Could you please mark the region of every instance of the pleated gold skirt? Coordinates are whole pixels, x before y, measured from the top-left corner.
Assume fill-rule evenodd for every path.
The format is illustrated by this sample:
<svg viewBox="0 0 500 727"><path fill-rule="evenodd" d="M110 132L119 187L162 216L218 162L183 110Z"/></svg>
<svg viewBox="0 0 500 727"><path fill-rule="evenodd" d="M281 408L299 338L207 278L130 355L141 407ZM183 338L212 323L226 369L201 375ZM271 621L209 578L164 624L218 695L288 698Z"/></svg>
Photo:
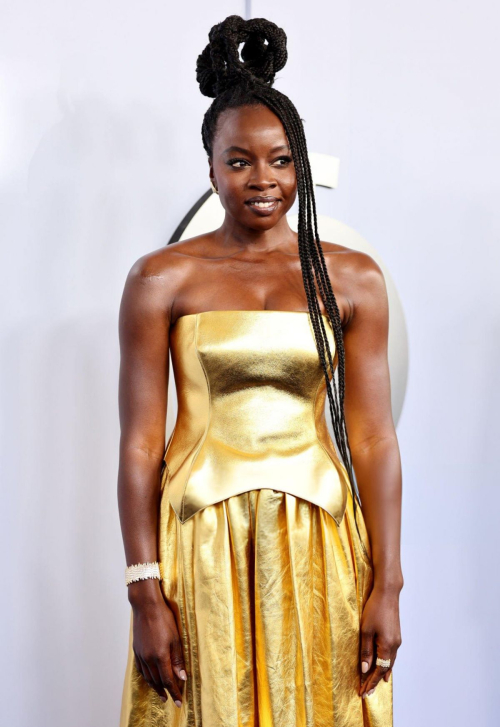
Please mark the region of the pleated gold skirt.
<svg viewBox="0 0 500 727"><path fill-rule="evenodd" d="M129 651L123 691L120 727L391 727L393 723L392 674L388 682L381 680L372 696L363 699L358 696L360 617L373 583L370 546L360 508L357 513L361 542L354 523L351 492L340 528L323 508L290 494L270 489L260 489L242 493L205 508L182 525L164 496L160 524L160 557L164 565L163 591L180 627L188 680L184 686L182 708L177 708L170 697L164 704L136 670L132 645L132 613L130 622Z"/></svg>

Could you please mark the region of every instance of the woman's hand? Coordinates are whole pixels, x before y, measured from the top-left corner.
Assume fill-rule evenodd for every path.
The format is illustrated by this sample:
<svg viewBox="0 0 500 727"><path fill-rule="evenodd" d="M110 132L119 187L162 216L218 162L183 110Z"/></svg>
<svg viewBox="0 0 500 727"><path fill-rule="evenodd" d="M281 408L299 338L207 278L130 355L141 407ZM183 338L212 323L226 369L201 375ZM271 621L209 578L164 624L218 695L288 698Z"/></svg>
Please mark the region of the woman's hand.
<svg viewBox="0 0 500 727"><path fill-rule="evenodd" d="M374 587L364 607L361 620L361 645L360 649L361 681L359 693L363 698L375 688L382 677L388 682L395 661L398 649L402 642L400 629L399 608L399 589L379 589ZM384 659L391 659L391 667L384 667L374 664L378 656Z"/></svg>
<svg viewBox="0 0 500 727"><path fill-rule="evenodd" d="M182 693L182 684L187 678L184 663L182 645L174 614L165 601L142 605L133 607L133 647L137 669L151 688L155 690L163 701L167 702L166 689L177 706L181 707Z"/></svg>

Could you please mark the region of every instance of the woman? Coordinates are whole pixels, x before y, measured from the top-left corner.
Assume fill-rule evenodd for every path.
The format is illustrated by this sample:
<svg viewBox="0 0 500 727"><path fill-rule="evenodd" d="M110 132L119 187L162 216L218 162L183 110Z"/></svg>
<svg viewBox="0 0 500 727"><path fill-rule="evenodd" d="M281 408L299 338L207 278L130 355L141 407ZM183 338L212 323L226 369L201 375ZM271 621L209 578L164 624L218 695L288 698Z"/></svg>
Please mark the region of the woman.
<svg viewBox="0 0 500 727"><path fill-rule="evenodd" d="M400 560L401 467L391 410L387 354L388 306L383 274L370 256L318 239L313 189L302 122L290 100L271 86L287 58L285 32L267 20L231 16L210 30L210 42L198 59L197 76L203 94L215 99L204 117L202 132L211 182L226 212L221 228L146 255L134 265L126 281L120 316L121 363L120 382L121 443L119 482L119 506L126 555L128 594L132 606L129 655L122 700L121 727L196 725L214 727L314 725L344 727L392 725L392 668L401 642L398 599L403 582ZM164 446L170 350L179 404L175 429ZM299 234L291 230L285 216L299 193ZM338 452L326 428L325 405L327 396Z"/></svg>

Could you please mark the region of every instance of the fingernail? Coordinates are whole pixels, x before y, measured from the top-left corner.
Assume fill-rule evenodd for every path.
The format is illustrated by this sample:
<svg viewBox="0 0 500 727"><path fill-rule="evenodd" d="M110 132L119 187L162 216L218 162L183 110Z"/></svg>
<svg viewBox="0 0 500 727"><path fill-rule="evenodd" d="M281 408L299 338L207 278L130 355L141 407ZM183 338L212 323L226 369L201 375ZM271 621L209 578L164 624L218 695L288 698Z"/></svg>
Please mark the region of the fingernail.
<svg viewBox="0 0 500 727"><path fill-rule="evenodd" d="M362 672L365 673L368 671L369 667L369 666L368 662L364 661L362 663Z"/></svg>
<svg viewBox="0 0 500 727"><path fill-rule="evenodd" d="M167 700L167 698L163 696L160 697L163 702L166 702Z"/></svg>
<svg viewBox="0 0 500 727"><path fill-rule="evenodd" d="M368 696L372 695L375 690L375 688L373 688L368 692Z"/></svg>
<svg viewBox="0 0 500 727"><path fill-rule="evenodd" d="M187 680L187 675L185 671L186 670L181 669L179 673L182 680Z"/></svg>
<svg viewBox="0 0 500 727"><path fill-rule="evenodd" d="M181 701L179 700L175 700L175 702L176 706L180 708L182 705Z"/></svg>

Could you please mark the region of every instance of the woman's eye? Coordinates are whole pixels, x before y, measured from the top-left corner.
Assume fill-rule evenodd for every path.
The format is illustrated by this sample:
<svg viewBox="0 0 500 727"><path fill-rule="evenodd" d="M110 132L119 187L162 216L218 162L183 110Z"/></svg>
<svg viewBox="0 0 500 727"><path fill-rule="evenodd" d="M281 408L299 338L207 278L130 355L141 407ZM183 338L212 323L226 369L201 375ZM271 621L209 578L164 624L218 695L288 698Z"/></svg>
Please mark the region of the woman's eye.
<svg viewBox="0 0 500 727"><path fill-rule="evenodd" d="M239 158L239 159L235 158L227 161L228 165L234 168L241 168L245 165L248 165L248 161L244 159ZM289 156L282 156L275 160L274 165L278 162L283 162L276 165L284 167L294 160Z"/></svg>
<svg viewBox="0 0 500 727"><path fill-rule="evenodd" d="M239 163L242 162L245 164L247 163L246 160L242 159L231 159L227 162L229 166L234 166ZM238 166L236 166L236 168L241 168Z"/></svg>

